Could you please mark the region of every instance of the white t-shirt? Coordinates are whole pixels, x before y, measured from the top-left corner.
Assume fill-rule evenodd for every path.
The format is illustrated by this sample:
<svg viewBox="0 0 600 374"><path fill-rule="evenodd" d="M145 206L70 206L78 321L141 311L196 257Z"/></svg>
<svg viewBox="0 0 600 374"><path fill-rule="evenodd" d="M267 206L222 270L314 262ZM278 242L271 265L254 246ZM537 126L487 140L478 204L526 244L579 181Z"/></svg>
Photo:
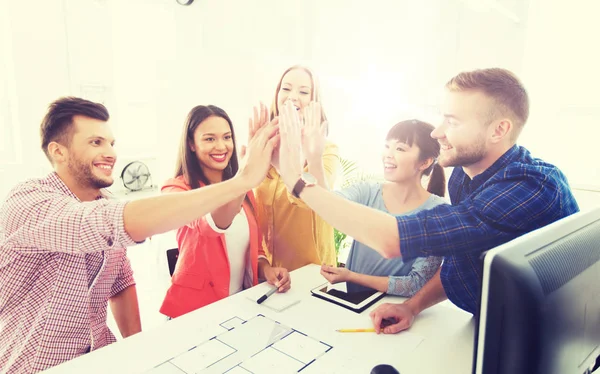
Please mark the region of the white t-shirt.
<svg viewBox="0 0 600 374"><path fill-rule="evenodd" d="M217 227L210 213L205 216L208 224L215 232L224 234L230 268L230 279L229 294L232 295L243 290L246 271L246 267L249 262L249 251L250 237L248 221L243 208L234 218L230 226L224 230Z"/></svg>

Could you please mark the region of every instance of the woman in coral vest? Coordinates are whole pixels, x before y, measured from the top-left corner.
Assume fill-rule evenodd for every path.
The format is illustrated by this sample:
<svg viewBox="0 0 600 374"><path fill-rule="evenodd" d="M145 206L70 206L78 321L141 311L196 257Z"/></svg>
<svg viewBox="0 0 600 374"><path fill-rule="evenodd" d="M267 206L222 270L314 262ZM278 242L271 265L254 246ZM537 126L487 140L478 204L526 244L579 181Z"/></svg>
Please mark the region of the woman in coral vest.
<svg viewBox="0 0 600 374"><path fill-rule="evenodd" d="M264 254L262 247L263 238L256 220L256 207L252 190L210 213L198 220L178 229L176 236L180 253L170 286L160 309L161 313L174 318L224 298L256 284L260 278L277 287L279 292L287 291L291 284L288 272L285 268L271 266ZM220 108L211 105L194 107L188 115L181 140L175 178L169 179L162 188L163 193L173 193L192 190L227 180L234 176L238 170L234 130L229 116ZM266 118L266 107L263 111Z"/></svg>

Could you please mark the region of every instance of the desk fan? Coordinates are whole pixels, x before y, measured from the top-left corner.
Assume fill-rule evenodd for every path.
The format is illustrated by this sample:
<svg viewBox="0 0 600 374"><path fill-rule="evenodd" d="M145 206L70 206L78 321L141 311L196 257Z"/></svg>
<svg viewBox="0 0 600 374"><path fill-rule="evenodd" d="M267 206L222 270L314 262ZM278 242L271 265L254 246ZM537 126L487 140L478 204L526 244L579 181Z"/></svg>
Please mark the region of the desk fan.
<svg viewBox="0 0 600 374"><path fill-rule="evenodd" d="M140 161L134 161L127 164L123 169L121 174L121 178L125 187L126 188L131 191L139 191L143 189L151 178L151 174L147 165Z"/></svg>

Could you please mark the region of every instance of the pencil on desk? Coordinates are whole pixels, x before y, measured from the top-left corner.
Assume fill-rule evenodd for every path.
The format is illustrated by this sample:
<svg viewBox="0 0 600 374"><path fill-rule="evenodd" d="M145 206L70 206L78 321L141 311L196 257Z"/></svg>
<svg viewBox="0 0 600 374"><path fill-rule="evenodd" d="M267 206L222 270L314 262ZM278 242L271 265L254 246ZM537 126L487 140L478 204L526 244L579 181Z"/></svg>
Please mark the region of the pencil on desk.
<svg viewBox="0 0 600 374"><path fill-rule="evenodd" d="M335 330L338 332L375 332L375 329L373 328L364 328L362 329L341 329Z"/></svg>

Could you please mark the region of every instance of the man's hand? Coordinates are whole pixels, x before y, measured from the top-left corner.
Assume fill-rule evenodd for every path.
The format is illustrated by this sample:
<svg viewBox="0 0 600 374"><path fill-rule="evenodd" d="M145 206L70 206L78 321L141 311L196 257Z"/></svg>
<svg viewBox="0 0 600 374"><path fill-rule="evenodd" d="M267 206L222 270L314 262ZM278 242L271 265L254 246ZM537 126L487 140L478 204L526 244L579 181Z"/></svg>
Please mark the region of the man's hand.
<svg viewBox="0 0 600 374"><path fill-rule="evenodd" d="M376 333L378 334L382 332L385 334L394 334L407 329L412 325L415 315L408 305L404 304L394 304L387 303L379 305L375 310L373 310L370 314Z"/></svg>
<svg viewBox="0 0 600 374"><path fill-rule="evenodd" d="M323 277L324 277L332 284L349 281L352 273L351 271L345 268L334 267L327 265L322 265L320 272Z"/></svg>
<svg viewBox="0 0 600 374"><path fill-rule="evenodd" d="M247 185L249 190L259 185L265 178L270 166L273 151L279 144L279 135L277 134L278 128L277 119L259 127L255 130L247 148L245 150L245 154L240 163L239 177L243 179Z"/></svg>
<svg viewBox="0 0 600 374"><path fill-rule="evenodd" d="M267 282L268 283L277 287L278 287L277 292L283 293L290 289L291 285L291 279L288 270L284 268L278 267L272 267L268 265L263 268L264 276Z"/></svg>
<svg viewBox="0 0 600 374"><path fill-rule="evenodd" d="M312 102L304 110L304 126L302 129L302 149L306 159L315 162L321 162L322 157L325 149L326 143L327 122L321 122L322 117L320 104L317 102Z"/></svg>
<svg viewBox="0 0 600 374"><path fill-rule="evenodd" d="M281 109L279 121L281 140L279 156L280 170L280 174L289 191L292 191L295 184L301 176L304 162L304 158L302 154L301 133L301 129L300 120L296 109L292 102L288 100Z"/></svg>

